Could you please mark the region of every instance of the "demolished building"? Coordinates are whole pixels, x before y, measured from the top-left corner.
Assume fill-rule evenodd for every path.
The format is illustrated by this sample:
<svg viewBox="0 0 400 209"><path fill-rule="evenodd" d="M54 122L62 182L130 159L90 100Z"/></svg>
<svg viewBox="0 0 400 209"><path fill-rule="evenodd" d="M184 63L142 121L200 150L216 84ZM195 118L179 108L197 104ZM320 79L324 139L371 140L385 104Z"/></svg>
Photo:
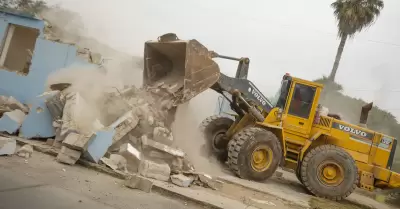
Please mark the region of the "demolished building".
<svg viewBox="0 0 400 209"><path fill-rule="evenodd" d="M48 22L36 17L3 11L0 11L0 32L3 36L4 43L1 50L0 61L0 132L28 139L41 138L47 139L47 144L54 147L58 150L57 162L73 165L81 158L94 163L102 163L113 169L132 174L137 173L142 176L169 182L171 175L182 175L182 172L194 174L194 167L187 161L185 152L176 147L172 147L173 137L171 130L171 101L164 99L165 87L139 88L133 85L115 87L111 85L106 88L101 87L94 96L87 89L100 87L93 86L108 79L107 71L102 64L103 59L100 55L92 52L87 48L81 48L69 43L65 43L51 35L51 26ZM102 75L104 79L95 82L64 76L75 71L79 74L96 75ZM83 83L87 83L91 86L78 86Z"/></svg>
<svg viewBox="0 0 400 209"><path fill-rule="evenodd" d="M18 131L19 135L27 138L42 137L52 137L56 134L52 124L52 119L46 106L45 101L48 95L42 95L47 90L45 85L48 75L60 69L73 65L93 65L78 55L78 49L75 45L61 43L52 41L46 39L44 33L45 25L44 21L33 16L19 13L14 13L0 10L0 37L3 41L0 56L0 95L3 96L0 102L0 130L10 133L14 133ZM13 105L19 105L21 110L26 116L21 120L21 113L11 113L7 114L10 102Z"/></svg>

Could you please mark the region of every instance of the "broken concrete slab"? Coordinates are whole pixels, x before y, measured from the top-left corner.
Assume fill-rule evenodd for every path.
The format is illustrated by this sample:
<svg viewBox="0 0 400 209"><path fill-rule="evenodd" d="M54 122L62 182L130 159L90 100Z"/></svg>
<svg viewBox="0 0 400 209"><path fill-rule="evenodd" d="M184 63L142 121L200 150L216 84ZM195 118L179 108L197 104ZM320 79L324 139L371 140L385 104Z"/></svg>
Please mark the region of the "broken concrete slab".
<svg viewBox="0 0 400 209"><path fill-rule="evenodd" d="M129 111L122 116L109 126L106 128L98 131L89 139L87 152L86 150L85 154L85 158L93 162L98 162L104 155L107 151L110 146L115 142L119 140L130 132L134 128L135 128L138 122L138 118L134 115L132 111Z"/></svg>
<svg viewBox="0 0 400 209"><path fill-rule="evenodd" d="M0 96L0 106L4 107L10 111L16 110L20 110L25 113L27 113L29 112L29 108L24 105L18 101L18 100L11 96L10 97L4 96Z"/></svg>
<svg viewBox="0 0 400 209"><path fill-rule="evenodd" d="M100 160L101 162L110 168L114 170L117 170L118 168L118 166L110 159L106 157L102 157Z"/></svg>
<svg viewBox="0 0 400 209"><path fill-rule="evenodd" d="M52 125L53 121L51 116L45 104L45 100L47 95L43 95L36 97L26 102L30 105L30 110L25 119L19 131L20 137L31 139L29 138L38 138L36 137L46 138L55 137L55 131Z"/></svg>
<svg viewBox="0 0 400 209"><path fill-rule="evenodd" d="M176 173L180 173L183 169L183 158L179 157L174 157L174 158L171 163L171 168L172 172Z"/></svg>
<svg viewBox="0 0 400 209"><path fill-rule="evenodd" d="M185 153L181 150L173 148L164 144L157 142L153 140L149 139L144 135L141 139L142 141L142 145L144 148L149 147L165 152L177 157L185 157Z"/></svg>
<svg viewBox="0 0 400 209"><path fill-rule="evenodd" d="M62 146L60 151L57 156L57 161L65 164L74 165L79 159L81 155L81 152L79 151L74 150L69 148L65 146Z"/></svg>
<svg viewBox="0 0 400 209"><path fill-rule="evenodd" d="M148 179L146 179L140 176L136 175L132 175L125 181L124 185L129 188L135 189L139 189L145 192L150 193L153 186L153 182Z"/></svg>
<svg viewBox="0 0 400 209"><path fill-rule="evenodd" d="M118 170L122 171L127 172L127 161L122 155L116 154L111 154L109 158L113 163L117 165L117 170Z"/></svg>
<svg viewBox="0 0 400 209"><path fill-rule="evenodd" d="M84 151L87 145L90 138L85 136L81 134L70 132L72 133L68 133L68 134L62 142L63 145L71 149L77 150L80 151Z"/></svg>
<svg viewBox="0 0 400 209"><path fill-rule="evenodd" d="M173 136L171 132L166 128L162 127L155 127L153 131L153 140L157 142L159 142L163 144L170 145L168 146L172 145L173 141Z"/></svg>
<svg viewBox="0 0 400 209"><path fill-rule="evenodd" d="M186 176L182 174L179 174L175 175L171 175L171 179L172 183L181 187L189 187L192 183L194 180L194 178L189 176Z"/></svg>
<svg viewBox="0 0 400 209"><path fill-rule="evenodd" d="M140 161L142 159L142 155L141 152L130 144L128 143L127 143L120 146L120 150L119 153L123 156L127 158L132 158L136 161Z"/></svg>
<svg viewBox="0 0 400 209"><path fill-rule="evenodd" d="M52 92L48 92L51 96L48 97L45 101L45 103L53 119L53 121L61 120L65 103L65 96L59 91L50 91ZM53 84L55 85L51 85L51 87L52 87L58 84Z"/></svg>
<svg viewBox="0 0 400 209"><path fill-rule="evenodd" d="M128 172L127 167L127 161L123 156L116 154L111 154L109 157L109 158L104 157L100 159L103 163L109 167L114 170L118 170L122 171L126 173Z"/></svg>
<svg viewBox="0 0 400 209"><path fill-rule="evenodd" d="M88 142L87 149L84 154L84 158L92 162L98 163L98 162L105 154L112 143L112 139L115 133L115 129L107 128L109 129L100 130L91 136Z"/></svg>
<svg viewBox="0 0 400 209"><path fill-rule="evenodd" d="M32 156L33 152L33 147L31 145L27 144L23 146L17 150L16 154L21 157L28 158L30 158Z"/></svg>
<svg viewBox="0 0 400 209"><path fill-rule="evenodd" d="M146 160L142 160L139 166L139 174L145 177L151 178L163 181L168 181L170 177L171 171L171 170L168 164L164 163L157 163L152 161Z"/></svg>
<svg viewBox="0 0 400 209"><path fill-rule="evenodd" d="M11 155L15 153L16 149L16 140L12 138L4 137L0 137L0 156L5 155Z"/></svg>
<svg viewBox="0 0 400 209"><path fill-rule="evenodd" d="M135 115L134 115L132 111L130 110L121 117L116 120L115 122L110 125L110 127L114 128L115 132L116 132L113 138L113 143L117 142L118 141L126 135L137 126L139 122L139 118Z"/></svg>
<svg viewBox="0 0 400 209"><path fill-rule="evenodd" d="M16 133L21 126L26 117L25 113L18 109L16 109L11 112L7 112L3 114L3 115L0 119L0 132L6 132L10 134L12 134Z"/></svg>
<svg viewBox="0 0 400 209"><path fill-rule="evenodd" d="M150 150L147 154L148 157L155 159L166 159L172 157L167 153L156 150Z"/></svg>
<svg viewBox="0 0 400 209"><path fill-rule="evenodd" d="M121 155L127 160L127 167L128 171L134 173L138 172L138 168L141 160L142 160L143 157L141 152L129 143L125 143L120 146L119 153Z"/></svg>

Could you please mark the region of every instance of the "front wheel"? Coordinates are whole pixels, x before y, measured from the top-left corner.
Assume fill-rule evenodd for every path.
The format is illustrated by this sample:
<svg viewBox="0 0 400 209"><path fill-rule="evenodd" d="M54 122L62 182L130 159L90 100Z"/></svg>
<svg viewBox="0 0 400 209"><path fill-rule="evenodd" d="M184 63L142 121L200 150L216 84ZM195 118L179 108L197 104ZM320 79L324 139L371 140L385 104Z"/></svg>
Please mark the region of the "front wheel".
<svg viewBox="0 0 400 209"><path fill-rule="evenodd" d="M225 162L227 158L227 145L229 141L227 138L226 133L231 126L235 122L231 119L226 117L220 116L212 116L207 118L200 124L200 129L206 141L205 149L206 147L207 152L211 153L216 156L219 161Z"/></svg>
<svg viewBox="0 0 400 209"><path fill-rule="evenodd" d="M320 197L337 201L345 198L353 192L357 186L359 178L358 173L358 169L351 155L343 149L333 145L321 145L311 150L306 155L302 162L300 175L303 183L311 193L319 197Z"/></svg>
<svg viewBox="0 0 400 209"><path fill-rule="evenodd" d="M228 163L230 168L240 177L246 179L258 181L263 181L271 177L277 169L282 159L282 152L281 145L277 137L271 131L256 127L250 127L242 130L235 135L228 145Z"/></svg>

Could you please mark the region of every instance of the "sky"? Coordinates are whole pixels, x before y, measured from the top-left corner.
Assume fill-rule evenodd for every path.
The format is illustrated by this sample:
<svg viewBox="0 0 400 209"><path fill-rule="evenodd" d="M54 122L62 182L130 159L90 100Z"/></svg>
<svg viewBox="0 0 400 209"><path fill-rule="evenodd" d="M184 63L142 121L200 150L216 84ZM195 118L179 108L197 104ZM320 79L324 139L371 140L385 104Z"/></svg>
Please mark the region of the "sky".
<svg viewBox="0 0 400 209"><path fill-rule="evenodd" d="M47 0L52 4L57 3L66 8L79 13L85 25L87 35L95 38L119 50L142 57L145 40L154 40L162 34L172 32L182 39L196 39L211 50L226 55L240 57L249 57L251 61L249 73L249 78L267 96L273 95L279 86L282 76L287 72L294 76L309 80L329 75L333 64L339 42L335 19L330 5L334 0L309 0L305 1L291 0L250 0L246 1L232 0L205 0L199 1L187 0ZM393 113L396 117L400 119L400 88L398 81L400 72L400 0L384 0L385 7L376 23L347 42L335 81L343 85L345 94L374 103L380 107ZM218 60L222 72L234 77L237 63L232 61Z"/></svg>

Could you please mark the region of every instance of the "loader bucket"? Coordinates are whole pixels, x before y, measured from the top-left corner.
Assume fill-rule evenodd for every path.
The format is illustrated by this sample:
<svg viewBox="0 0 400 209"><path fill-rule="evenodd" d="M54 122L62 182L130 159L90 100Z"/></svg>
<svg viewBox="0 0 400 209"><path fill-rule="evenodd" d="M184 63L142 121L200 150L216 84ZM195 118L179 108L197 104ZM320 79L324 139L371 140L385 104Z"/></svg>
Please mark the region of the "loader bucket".
<svg viewBox="0 0 400 209"><path fill-rule="evenodd" d="M183 103L212 86L219 79L220 73L219 66L211 59L209 50L196 40L180 40L173 34L167 34L159 37L158 41L149 41L145 43L144 56L144 63L143 82L144 86L162 88L167 89L168 92L173 95L176 105Z"/></svg>

